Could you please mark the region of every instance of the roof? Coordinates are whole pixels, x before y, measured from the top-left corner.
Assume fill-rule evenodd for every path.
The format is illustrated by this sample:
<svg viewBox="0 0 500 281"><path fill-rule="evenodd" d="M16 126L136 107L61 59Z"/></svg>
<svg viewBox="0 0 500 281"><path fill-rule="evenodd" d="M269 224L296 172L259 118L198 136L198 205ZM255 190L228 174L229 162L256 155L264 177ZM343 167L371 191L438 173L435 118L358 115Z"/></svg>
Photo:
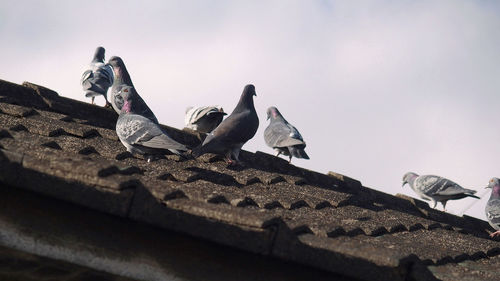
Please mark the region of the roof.
<svg viewBox="0 0 500 281"><path fill-rule="evenodd" d="M245 167L228 167L221 157L210 153L197 159L184 159L174 155L149 163L128 153L119 141L114 129L117 117L113 110L66 98L47 88L26 82L20 85L0 80L0 182L93 209L103 213L145 223L257 254L299 263L360 280L491 280L500 273L500 243L489 238L490 227L487 222L467 216L459 217L429 208L427 203L402 195L394 196L365 187L357 180L332 172L324 174L291 165L287 161L259 151L252 153L243 150L240 155ZM199 143L199 136L191 132L163 126L176 141L193 146Z"/></svg>

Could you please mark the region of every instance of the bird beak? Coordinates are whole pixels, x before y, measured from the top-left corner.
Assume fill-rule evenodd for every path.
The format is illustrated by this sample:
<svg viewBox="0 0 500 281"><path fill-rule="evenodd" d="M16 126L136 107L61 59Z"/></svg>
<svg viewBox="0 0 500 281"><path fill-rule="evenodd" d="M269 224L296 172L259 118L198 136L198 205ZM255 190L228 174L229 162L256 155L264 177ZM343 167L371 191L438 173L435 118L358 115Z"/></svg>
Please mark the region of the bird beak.
<svg viewBox="0 0 500 281"><path fill-rule="evenodd" d="M404 186L404 185L408 183L407 181L403 181L402 186L403 188Z"/></svg>

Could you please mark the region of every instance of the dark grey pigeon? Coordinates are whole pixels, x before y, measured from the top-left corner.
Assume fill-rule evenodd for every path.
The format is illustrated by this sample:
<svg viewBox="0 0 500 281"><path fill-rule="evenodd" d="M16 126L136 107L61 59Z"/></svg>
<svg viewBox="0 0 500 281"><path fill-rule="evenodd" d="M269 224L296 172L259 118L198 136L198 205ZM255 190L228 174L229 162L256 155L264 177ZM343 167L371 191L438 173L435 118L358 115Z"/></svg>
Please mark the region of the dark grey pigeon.
<svg viewBox="0 0 500 281"><path fill-rule="evenodd" d="M420 176L412 172L408 172L403 177L403 187L407 182L413 190L424 200L432 201L434 209L439 201L443 206L443 210L445 210L446 201L461 199L467 197L472 197L478 199L480 197L475 196L476 190L466 189L455 183L445 178L432 175L424 175Z"/></svg>
<svg viewBox="0 0 500 281"><path fill-rule="evenodd" d="M197 157L205 153L211 153L224 154L227 160L230 164L239 163L239 154L243 145L254 136L257 131L259 124L258 117L254 107L253 96L256 96L255 88L254 85L246 85L236 107L230 115L220 123L220 125L209 134L201 146L197 148L193 151L193 155Z"/></svg>
<svg viewBox="0 0 500 281"><path fill-rule="evenodd" d="M120 94L123 86L128 86L132 87L129 94L130 99L133 103L135 108L134 113L141 115L151 120L158 125L158 120L154 114L144 101L139 95L134 87L129 74L122 59L114 55L108 62L112 67L114 74L115 79L112 85L111 93L109 101L116 112L120 114L122 107L124 103L123 99Z"/></svg>
<svg viewBox="0 0 500 281"><path fill-rule="evenodd" d="M196 108L192 107L187 108L185 118L185 127L201 133L209 133L215 129L222 121L224 115L227 115L221 107L215 106L204 106Z"/></svg>
<svg viewBox="0 0 500 281"><path fill-rule="evenodd" d="M489 185L485 188L491 188L492 190L491 195L486 205L485 210L486 216L490 225L497 231L491 234L490 233L490 237L500 236L500 180L497 178L493 178L489 181Z"/></svg>
<svg viewBox="0 0 500 281"><path fill-rule="evenodd" d="M105 49L102 47L98 47L95 52L94 56L89 66L89 69L84 72L81 78L81 84L84 91L86 97L90 97L93 105L95 97L100 95L104 96L106 102L106 106L109 106L107 95L108 88L113 84L113 73L112 69L109 64L104 64L105 53Z"/></svg>
<svg viewBox="0 0 500 281"><path fill-rule="evenodd" d="M123 100L123 104L116 126L116 131L119 138L122 143L127 149L127 151L133 154L141 154L145 155L149 163L155 155L159 155L166 154L167 150L176 154L181 155L181 151L187 151L186 146L177 142L169 137L159 126L148 118L136 113L135 101L131 99L133 97L131 86L126 85L122 86L120 95Z"/></svg>
<svg viewBox="0 0 500 281"><path fill-rule="evenodd" d="M292 157L307 159L309 159L309 157L304 150L306 144L303 140L302 136L294 126L287 122L276 107L269 107L267 111L267 119L270 119L270 123L264 132L264 138L267 145L277 151L277 156L283 154L289 157L289 162L291 162Z"/></svg>

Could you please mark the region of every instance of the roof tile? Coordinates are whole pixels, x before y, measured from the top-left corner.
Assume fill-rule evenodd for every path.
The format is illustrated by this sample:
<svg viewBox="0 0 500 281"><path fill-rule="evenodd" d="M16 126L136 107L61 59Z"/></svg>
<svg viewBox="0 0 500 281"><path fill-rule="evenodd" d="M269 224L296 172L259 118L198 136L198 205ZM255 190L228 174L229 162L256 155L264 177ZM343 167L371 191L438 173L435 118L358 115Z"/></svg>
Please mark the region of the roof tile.
<svg viewBox="0 0 500 281"><path fill-rule="evenodd" d="M434 280L433 274L448 281L457 271L465 276L462 280L487 280L491 273L473 273L473 265L478 265L482 270L493 272L499 265L500 246L488 237L489 223L470 217L459 217L432 209L424 202L402 195L394 196L362 186L357 180L332 172L327 175L308 170L289 164L286 160L261 152L251 153L243 150L240 155L245 163L245 167L230 167L220 155L208 154L196 159L185 159L172 154L148 164L141 156L132 156L120 143L114 129L117 115L111 110L62 97L49 89L28 82L21 86L0 80L0 181L19 187L35 191L97 210L151 224L252 252L275 256L365 280L381 279L388 280ZM174 138L193 147L199 144L201 137L193 133L162 126Z"/></svg>
<svg viewBox="0 0 500 281"><path fill-rule="evenodd" d="M429 268L440 280L447 281L463 280L464 281L486 281L497 280L500 275L500 269L498 266L500 263L500 256L490 257L492 258L479 259L476 261L468 260L455 264L451 263L441 266L430 266Z"/></svg>

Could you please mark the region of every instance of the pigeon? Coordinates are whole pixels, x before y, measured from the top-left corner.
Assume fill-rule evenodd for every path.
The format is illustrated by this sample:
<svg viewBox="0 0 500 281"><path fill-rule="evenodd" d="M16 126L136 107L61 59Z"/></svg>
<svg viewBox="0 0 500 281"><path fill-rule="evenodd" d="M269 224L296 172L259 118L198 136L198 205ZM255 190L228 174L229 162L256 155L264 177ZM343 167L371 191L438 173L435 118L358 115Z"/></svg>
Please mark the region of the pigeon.
<svg viewBox="0 0 500 281"><path fill-rule="evenodd" d="M309 159L309 157L304 150L306 144L303 140L302 136L294 126L287 122L276 107L269 107L267 110L267 119L270 119L270 123L264 132L264 138L267 145L277 151L277 156L283 154L289 157L289 164L291 161L292 157L307 159Z"/></svg>
<svg viewBox="0 0 500 281"><path fill-rule="evenodd" d="M110 102L115 111L119 114L121 113L121 109L124 103L123 99L120 95L122 87L126 86L130 86L129 98L133 103L135 108L134 113L142 116L148 118L155 123L158 124L158 120L154 114L144 101L139 95L134 87L129 74L122 59L116 56L111 57L107 63L112 66L113 71L115 79L111 90Z"/></svg>
<svg viewBox="0 0 500 281"><path fill-rule="evenodd" d="M189 107L186 109L185 122L186 128L188 128L205 134L209 133L217 127L222 121L224 115L228 115L226 114L221 107L215 106L204 106L195 108L193 107Z"/></svg>
<svg viewBox="0 0 500 281"><path fill-rule="evenodd" d="M403 177L403 187L407 182L413 190L424 200L432 201L434 209L436 206L437 202L441 202L444 211L448 200L452 200L461 199L467 197L472 197L477 199L481 199L474 195L477 191L469 189L466 189L455 183L445 178L432 175L424 175L420 176L412 172L408 172Z"/></svg>
<svg viewBox="0 0 500 281"><path fill-rule="evenodd" d="M490 225L497 231L491 234L490 233L490 237L500 236L500 179L496 178L492 178L489 182L489 185L485 188L491 188L492 190L491 195L486 205L485 210L486 216Z"/></svg>
<svg viewBox="0 0 500 281"><path fill-rule="evenodd" d="M242 146L256 134L259 124L259 120L254 107L253 97L256 94L254 85L249 84L245 86L243 92L237 105L231 114L218 125L212 132L208 134L202 145L196 148L193 152L193 156L197 157L203 154L211 152L212 153L224 154L229 164L231 165L240 163L239 154Z"/></svg>
<svg viewBox="0 0 500 281"><path fill-rule="evenodd" d="M185 145L179 143L172 139L160 128L158 124L154 122L150 119L136 113L136 109L133 91L133 87L129 85L122 85L120 96L123 98L123 104L116 126L116 131L119 138L122 143L127 149L127 151L133 154L141 154L145 155L149 163L153 159L155 155L165 154L166 150L181 156L181 151L188 151Z"/></svg>
<svg viewBox="0 0 500 281"><path fill-rule="evenodd" d="M105 50L103 47L98 47L95 52L93 59L89 65L89 69L84 72L81 78L81 84L84 91L86 97L91 97L91 103L94 104L95 97L101 95L105 97L106 103L106 107L110 105L107 99L107 94L108 88L112 85L114 80L112 68L109 64L104 64Z"/></svg>

